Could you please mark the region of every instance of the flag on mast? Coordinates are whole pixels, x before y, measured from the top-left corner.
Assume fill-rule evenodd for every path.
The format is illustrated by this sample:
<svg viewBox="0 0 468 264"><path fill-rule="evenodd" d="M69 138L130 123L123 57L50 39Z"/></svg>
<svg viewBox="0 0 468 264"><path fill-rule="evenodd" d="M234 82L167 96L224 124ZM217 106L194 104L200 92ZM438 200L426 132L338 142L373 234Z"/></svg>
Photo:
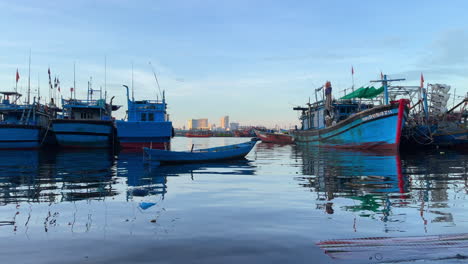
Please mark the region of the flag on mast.
<svg viewBox="0 0 468 264"><path fill-rule="evenodd" d="M384 78L384 76L381 70L380 76L383 81Z"/></svg>
<svg viewBox="0 0 468 264"><path fill-rule="evenodd" d="M420 82L422 83L420 85L422 89L424 86L424 80L423 73L421 73Z"/></svg>
<svg viewBox="0 0 468 264"><path fill-rule="evenodd" d="M352 65L351 72L353 76L354 74L354 69Z"/></svg>
<svg viewBox="0 0 468 264"><path fill-rule="evenodd" d="M19 72L17 67L16 76L16 82L17 84L20 78Z"/></svg>

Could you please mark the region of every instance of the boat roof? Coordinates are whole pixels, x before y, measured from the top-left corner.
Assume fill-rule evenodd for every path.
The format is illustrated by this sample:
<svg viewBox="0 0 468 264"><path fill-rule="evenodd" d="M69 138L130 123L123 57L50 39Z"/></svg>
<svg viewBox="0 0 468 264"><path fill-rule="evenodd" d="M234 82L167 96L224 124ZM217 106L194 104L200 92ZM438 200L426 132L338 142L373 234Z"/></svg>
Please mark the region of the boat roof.
<svg viewBox="0 0 468 264"><path fill-rule="evenodd" d="M1 94L9 96L13 95L22 96L22 94L12 91L0 91L0 95Z"/></svg>

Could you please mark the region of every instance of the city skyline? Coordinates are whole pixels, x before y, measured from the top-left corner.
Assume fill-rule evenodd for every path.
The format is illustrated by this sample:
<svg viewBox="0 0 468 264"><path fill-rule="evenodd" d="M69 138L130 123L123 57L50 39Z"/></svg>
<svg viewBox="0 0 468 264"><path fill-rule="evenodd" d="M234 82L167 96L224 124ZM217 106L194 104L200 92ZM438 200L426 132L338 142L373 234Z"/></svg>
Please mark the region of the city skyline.
<svg viewBox="0 0 468 264"><path fill-rule="evenodd" d="M468 50L464 44L468 38L468 27L464 20L464 11L468 5L463 1L454 1L449 5L441 5L436 1L412 2L394 1L383 4L370 1L357 2L299 1L292 4L267 1L235 1L229 2L203 1L164 2L140 1L137 5L130 1L79 1L68 3L58 1L38 2L29 0L20 3L0 0L2 38L0 45L0 90L14 90L16 70L20 73L18 88L24 95L28 85L28 63L30 50L32 55L30 82L33 94L37 96L37 85L39 81L42 96L49 93L47 69L51 70L52 80L56 75L60 80L63 97L68 98L70 89L73 85L73 66L76 65L76 92L78 98L86 98L87 79L93 77L95 89L107 88L108 98L115 96L114 103L125 106L114 114L118 120L125 116L126 103L124 85L132 85L132 63L136 99L155 99L160 96L149 62L154 66L161 88L165 90L169 113L175 127L181 127L193 116L202 116L212 120L218 120L220 110L234 116L241 124L289 127L299 123L293 107L305 104L313 94L313 89L331 80L335 97L340 97L342 90L352 86L351 67L355 68L354 81L356 87L368 84L369 80L379 78L381 71L394 77L407 78L403 85L418 85L421 72L427 83L447 83L460 95L466 94L468 85ZM440 20L426 14L443 14L443 24ZM385 9L384 13L374 10Z"/></svg>

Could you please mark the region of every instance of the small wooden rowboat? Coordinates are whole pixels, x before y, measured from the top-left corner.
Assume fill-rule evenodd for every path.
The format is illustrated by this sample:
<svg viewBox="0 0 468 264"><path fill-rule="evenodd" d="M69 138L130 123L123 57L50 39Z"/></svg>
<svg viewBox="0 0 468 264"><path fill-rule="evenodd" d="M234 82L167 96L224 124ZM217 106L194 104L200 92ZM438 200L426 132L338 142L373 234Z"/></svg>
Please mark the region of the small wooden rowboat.
<svg viewBox="0 0 468 264"><path fill-rule="evenodd" d="M191 151L171 151L147 148L144 148L144 152L147 158L152 161L157 161L162 164L173 163L192 163L212 161L218 161L236 159L244 158L252 149L255 145L258 140L259 139L255 138L248 142L237 144L218 147L203 149L193 150L193 145Z"/></svg>

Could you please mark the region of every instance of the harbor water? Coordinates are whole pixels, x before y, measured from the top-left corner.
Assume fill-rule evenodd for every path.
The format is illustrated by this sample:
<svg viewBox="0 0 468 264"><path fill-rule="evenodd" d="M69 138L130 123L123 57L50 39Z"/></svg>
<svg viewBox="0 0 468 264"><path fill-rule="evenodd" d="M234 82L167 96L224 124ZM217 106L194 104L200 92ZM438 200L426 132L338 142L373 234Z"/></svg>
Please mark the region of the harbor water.
<svg viewBox="0 0 468 264"><path fill-rule="evenodd" d="M443 150L399 155L346 151L303 145L282 145L258 143L244 160L219 163L159 166L146 162L140 152L112 154L106 151L0 151L0 263L362 263L413 263L417 261L428 263L460 263L466 261L468 242L468 154ZM175 137L172 142L172 150L189 150L194 143L195 148L211 147L244 142L250 138L195 138ZM359 248L332 246L345 244L341 240L365 239L370 244ZM435 236L455 236L452 242L435 244L427 244ZM375 243L384 238L398 242Z"/></svg>

